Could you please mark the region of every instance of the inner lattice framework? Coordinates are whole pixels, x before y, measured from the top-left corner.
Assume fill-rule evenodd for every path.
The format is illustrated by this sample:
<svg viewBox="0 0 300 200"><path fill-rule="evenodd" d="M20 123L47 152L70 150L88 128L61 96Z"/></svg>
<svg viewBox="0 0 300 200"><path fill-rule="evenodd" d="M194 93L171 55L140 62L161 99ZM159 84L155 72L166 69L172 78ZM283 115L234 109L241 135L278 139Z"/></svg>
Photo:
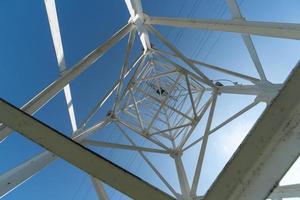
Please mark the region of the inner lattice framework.
<svg viewBox="0 0 300 200"><path fill-rule="evenodd" d="M200 101L205 89L204 84L199 77L178 66L174 66L170 63L164 62L153 56L151 60L145 64L141 62L140 68L130 81L124 91L124 95L121 96L120 101L116 103L119 110L115 114L122 124L135 131L144 135L145 137L153 139L159 137L167 138L171 143L176 141L177 138L187 137L192 131L201 113L206 108L200 107Z"/></svg>
<svg viewBox="0 0 300 200"><path fill-rule="evenodd" d="M144 14L139 0L129 0L125 1L131 16L129 23L116 33L102 45L89 54L70 70L66 70L54 0L45 0L46 7L61 77L22 107L25 112L33 114L61 90L64 90L66 100L68 104L69 114L73 130L72 139L86 146L97 146L136 151L159 178L174 198L187 200L200 198L197 192L209 136L261 102L269 104L283 84L274 84L268 81L249 34L300 39L298 26L266 23L249 23L243 18L235 1L231 0L227 1L234 20L230 21L214 20L200 20L177 19L148 16ZM259 78L236 72L225 68L194 60L185 55L156 30L153 25L161 25L207 29L240 33L252 59ZM128 42L125 54L125 59L121 68L120 77L79 126L76 123L69 83L98 59L111 47L128 34ZM255 96L253 102L238 111L218 125L211 127L217 100L223 94L237 94ZM1 180L4 184L14 182L0 191L1 195L5 194L51 162L55 159L51 153L45 152L9 172L16 175L17 179L11 182L12 176L5 177ZM160 170L153 165L145 152L159 153L168 156L173 159L176 167L176 174L179 181L180 191L176 191L173 185L166 180ZM130 145L93 140L87 138L100 129L111 124L117 127L120 133L124 135ZM194 175L191 183L189 183L182 157L186 150L195 145L200 145L200 151L195 157L196 163ZM88 125L109 98L114 100L113 106L104 119L89 127ZM143 52L132 65L128 62L136 35L140 40L143 47ZM236 82L224 82L224 80L214 80L203 73L207 69L241 80L243 84ZM135 143L129 131L141 136L154 146L150 148ZM103 188L101 181L92 178L93 183L100 198L109 199ZM165 51L153 47L150 42L149 35L150 33L169 50ZM196 127L201 120L205 122L203 133L199 134L197 139L190 141ZM1 139L6 136L12 131L1 124ZM18 177L18 173L26 173ZM21 172L20 169L26 169Z"/></svg>

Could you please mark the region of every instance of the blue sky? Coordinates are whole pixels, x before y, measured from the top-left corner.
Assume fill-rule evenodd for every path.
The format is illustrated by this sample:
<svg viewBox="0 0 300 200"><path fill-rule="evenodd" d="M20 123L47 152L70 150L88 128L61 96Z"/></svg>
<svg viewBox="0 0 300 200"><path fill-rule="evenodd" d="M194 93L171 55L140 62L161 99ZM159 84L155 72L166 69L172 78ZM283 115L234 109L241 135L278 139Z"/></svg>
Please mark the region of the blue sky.
<svg viewBox="0 0 300 200"><path fill-rule="evenodd" d="M0 96L10 102L19 107L23 105L44 88L58 78L59 74L46 13L43 1L2 0L0 4L0 83ZM69 69L88 53L106 40L115 32L127 23L129 16L125 3L121 0L111 1L107 0L67 1L57 0L56 3L65 55L66 64ZM198 30L178 29L163 27L156 27L188 57L201 60L257 77L254 67L240 36L234 33L223 33ZM86 199L96 199L96 195L86 174L64 161L59 159L51 164L20 187L6 196L4 200L25 199L67 199L73 200ZM124 51L127 40L123 39L119 44L115 46L89 69L71 83L71 87L77 123L81 122L97 101L110 87L119 76L120 68L124 58ZM204 168L206 175L199 180L204 183L198 189L199 193L204 193L242 140L265 106L259 105L233 124L217 132L209 142L209 147ZM300 41L253 36L254 43L269 80L274 83L279 83L283 82L295 64L299 59ZM148 15L199 18L220 18L227 19L231 18L224 0L168 0L160 1L142 0L144 10ZM300 23L300 0L243 0L238 1L241 5L241 11L248 20ZM32 156L44 150L38 146L17 133L13 133L6 141L0 144L0 174L32 157ZM61 92L54 98L34 116L67 135L71 134L71 125L68 120L68 114L63 94ZM159 181L136 154L125 154L119 151L112 151L108 149L96 150L105 156L141 176L152 183L162 186ZM231 97L224 95L222 102L217 109L224 113L213 123L217 124L236 110L250 102L252 98L235 97L235 102L231 101ZM178 184L174 178L173 170L168 170L169 159L149 155L155 164L164 163L160 168L166 174L166 178L174 182L174 187L178 189ZM101 139L110 141L122 140L114 126L99 132ZM187 172L191 176L194 160L192 155L196 148L185 157ZM110 188L106 187L113 200L126 198ZM97 116L94 122L104 116L111 106L110 101ZM137 39L133 54L132 59L140 53L142 47ZM292 173L283 183L296 182L300 177ZM164 48L157 40L151 38L155 46ZM230 132L225 137L223 132ZM299 162L295 169L300 169ZM211 74L217 78L218 74Z"/></svg>

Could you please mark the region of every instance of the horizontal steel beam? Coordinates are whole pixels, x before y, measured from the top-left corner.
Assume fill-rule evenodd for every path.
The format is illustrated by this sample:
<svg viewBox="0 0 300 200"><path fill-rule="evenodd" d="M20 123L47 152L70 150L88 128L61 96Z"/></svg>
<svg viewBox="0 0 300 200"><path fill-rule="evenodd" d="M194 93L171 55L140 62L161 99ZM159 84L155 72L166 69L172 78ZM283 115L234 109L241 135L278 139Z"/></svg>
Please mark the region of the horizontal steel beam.
<svg viewBox="0 0 300 200"><path fill-rule="evenodd" d="M268 103L270 103L274 97L278 94L278 92L282 86L282 84L273 84L269 82L266 82L262 81L254 85L245 85L239 84L232 86L222 86L219 88L219 92L222 93L234 94L249 95L254 95L256 96L258 101L262 101ZM206 90L210 90L209 88Z"/></svg>
<svg viewBox="0 0 300 200"><path fill-rule="evenodd" d="M271 103L253 127L230 161L223 170L206 194L204 200L226 199L231 200L261 200L266 199L284 175L300 155L300 93L298 91L300 83L300 62L298 64L289 77L280 91L278 95Z"/></svg>
<svg viewBox="0 0 300 200"><path fill-rule="evenodd" d="M1 99L0 102L0 121L31 140L59 156L92 176L101 180L127 195L135 199L159 199L163 200L168 199L174 199L174 198L163 192L132 174L81 145L52 128L37 120L31 116Z"/></svg>
<svg viewBox="0 0 300 200"><path fill-rule="evenodd" d="M283 38L295 39L300 40L300 24L285 23L267 22L248 21L236 20L230 20L208 19L189 19L179 18L157 17L147 17L145 23L155 25L161 25L186 28L201 29L220 31L228 32L232 32L265 36Z"/></svg>

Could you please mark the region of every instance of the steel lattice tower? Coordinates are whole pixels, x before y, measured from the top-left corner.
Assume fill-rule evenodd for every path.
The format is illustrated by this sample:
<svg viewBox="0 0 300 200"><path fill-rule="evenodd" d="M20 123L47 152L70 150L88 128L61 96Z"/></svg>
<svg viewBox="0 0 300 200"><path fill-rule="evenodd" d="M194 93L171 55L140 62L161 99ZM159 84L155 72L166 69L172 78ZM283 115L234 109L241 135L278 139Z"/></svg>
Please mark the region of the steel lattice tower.
<svg viewBox="0 0 300 200"><path fill-rule="evenodd" d="M103 187L102 181L134 199L214 199L223 195L225 199L263 199L268 195L272 199L297 196L300 192L300 185L294 185L274 188L278 181L299 155L300 149L299 132L295 132L295 136L285 137L285 143L275 142L275 133L270 136L259 135L260 129L265 131L270 129L259 124L271 120L276 121L277 117L268 118L268 116L276 116L275 110L282 106L291 113L283 112L277 126L287 123L290 133L298 128L299 117L292 118L290 114L295 112L294 116L298 116L299 112L297 104L300 95L293 96L293 109L281 102L287 102L289 87L293 87L299 83L299 67L296 67L285 84L275 84L268 81L250 35L257 35L300 40L300 24L265 22L249 22L243 17L235 0L226 0L232 15L232 20L216 20L155 17L145 15L140 0L125 0L130 16L128 23L110 38L67 71L65 64L64 55L54 0L45 0L50 27L61 76L27 103L18 110L4 101L1 101L0 118L2 122L0 136L1 140L5 139L14 129L49 150L42 153L0 176L0 195L3 196L49 164L59 156L90 174L93 183L100 199L109 199ZM156 29L154 25L170 26L240 33L257 71L259 78L240 73L218 66L192 59L185 55ZM209 136L260 103L264 103L268 106L267 110L253 129L232 160L204 197L197 193ZM76 124L70 87L70 82L82 73L114 45L128 35L125 57L119 77L81 124ZM168 194L160 190L84 148L76 143L86 147L95 146L136 151L159 178L167 189ZM64 138L56 131L30 117L42 107L63 89L68 106L69 115L73 130L72 138ZM240 110L217 126L212 127L216 104L222 94L237 94L255 96L254 101ZM158 168L153 165L147 155L148 152L165 155L172 159L176 168L176 175L179 181L180 191L175 190L171 183L166 180ZM115 126L128 141L129 145L93 140L88 137L107 126ZM254 180L255 175L245 176L251 171L264 170L265 163L274 156L285 157L284 166L280 165L276 176L268 174ZM190 185L182 158L185 151L196 145L201 145L199 154L195 155L196 163L194 175ZM240 162L238 154L247 155L247 146L255 136L258 142L256 147L259 152L248 157L253 160L253 167L237 169L234 164ZM242 80L248 84L233 82L225 85L224 80L214 80L203 72L207 69ZM90 127L89 123L109 98L114 100L113 106L107 113L106 117ZM138 36L144 50L132 65L128 60L136 37ZM195 134L195 130L200 121L204 121L203 133L193 142L188 141ZM218 188L231 169L238 171L239 175L232 173L232 182L228 181L224 189ZM150 35L160 41L169 51L161 50L150 43ZM135 143L132 134L134 133L145 139L152 147ZM275 146L284 149L284 145L288 145L290 149L283 154L281 149L276 149ZM70 149L68 153L59 147L61 144ZM37 135L34 130L42 130L45 135ZM278 127L279 134L285 134L284 130ZM264 154L268 155L263 161L259 160ZM80 159L71 156L75 151ZM244 186L236 186L237 181ZM95 166L101 166L100 172ZM278 95L274 104L272 101ZM258 186L262 190L255 190ZM274 166L279 164L273 161ZM283 121L291 118L289 122ZM266 146L265 150L260 145Z"/></svg>

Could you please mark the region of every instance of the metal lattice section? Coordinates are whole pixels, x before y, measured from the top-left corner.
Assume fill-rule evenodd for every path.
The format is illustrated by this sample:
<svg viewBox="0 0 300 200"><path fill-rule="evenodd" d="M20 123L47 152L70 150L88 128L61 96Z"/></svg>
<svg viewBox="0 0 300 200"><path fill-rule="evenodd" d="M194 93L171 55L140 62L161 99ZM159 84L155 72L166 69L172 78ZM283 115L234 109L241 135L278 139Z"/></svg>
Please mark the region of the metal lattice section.
<svg viewBox="0 0 300 200"><path fill-rule="evenodd" d="M293 39L300 39L300 25L259 22L248 22L243 18L237 5L234 0L227 0L228 5L235 20L226 21L218 20L195 20L152 17L144 14L140 0L125 0L131 16L129 23L116 33L108 40L84 58L70 70L66 70L55 5L54 0L45 0L52 35L61 77L22 107L23 111L33 114L61 90L63 89L68 106L69 114L73 130L72 139L86 146L96 146L136 151L159 178L173 196L178 199L201 199L197 192L209 136L249 110L261 102L269 104L281 88L283 84L274 84L268 81L253 44L250 35L255 34L274 37L281 37ZM205 29L240 33L252 59L259 78L254 77L200 61L193 60L184 54L155 29L154 25L162 25ZM119 78L108 92L103 97L82 123L77 128L69 83L79 75L106 52L111 47L128 34L128 42L124 62L122 66ZM57 158L49 152L44 152L0 177L0 194L3 195L15 188L25 180ZM238 94L256 96L255 100L215 127L211 127L217 100L223 94ZM144 152L160 153L173 158L180 186L180 191L176 191L153 164ZM115 125L131 145L111 143L89 139L87 138L103 127ZM189 184L182 158L186 150L201 143L199 155L195 155L196 163L195 170L191 185ZM105 118L92 126L88 127L89 123L108 99L112 99L113 93L115 97L113 105ZM232 76L249 84L243 84L236 82L226 83L226 80L214 80L206 75L203 69L209 69L222 74ZM133 64L128 63L133 44L136 36L140 38L144 51ZM109 199L100 180L92 177L92 180L100 199ZM135 143L129 131L139 135L155 146L153 148L141 146ZM204 132L195 141L189 141L201 119L205 121ZM170 51L164 51L151 46L149 33L162 43ZM1 124L1 136L3 140L12 130ZM270 197L276 199L279 191L285 188L277 188ZM299 187L294 186L292 190L299 194Z"/></svg>

